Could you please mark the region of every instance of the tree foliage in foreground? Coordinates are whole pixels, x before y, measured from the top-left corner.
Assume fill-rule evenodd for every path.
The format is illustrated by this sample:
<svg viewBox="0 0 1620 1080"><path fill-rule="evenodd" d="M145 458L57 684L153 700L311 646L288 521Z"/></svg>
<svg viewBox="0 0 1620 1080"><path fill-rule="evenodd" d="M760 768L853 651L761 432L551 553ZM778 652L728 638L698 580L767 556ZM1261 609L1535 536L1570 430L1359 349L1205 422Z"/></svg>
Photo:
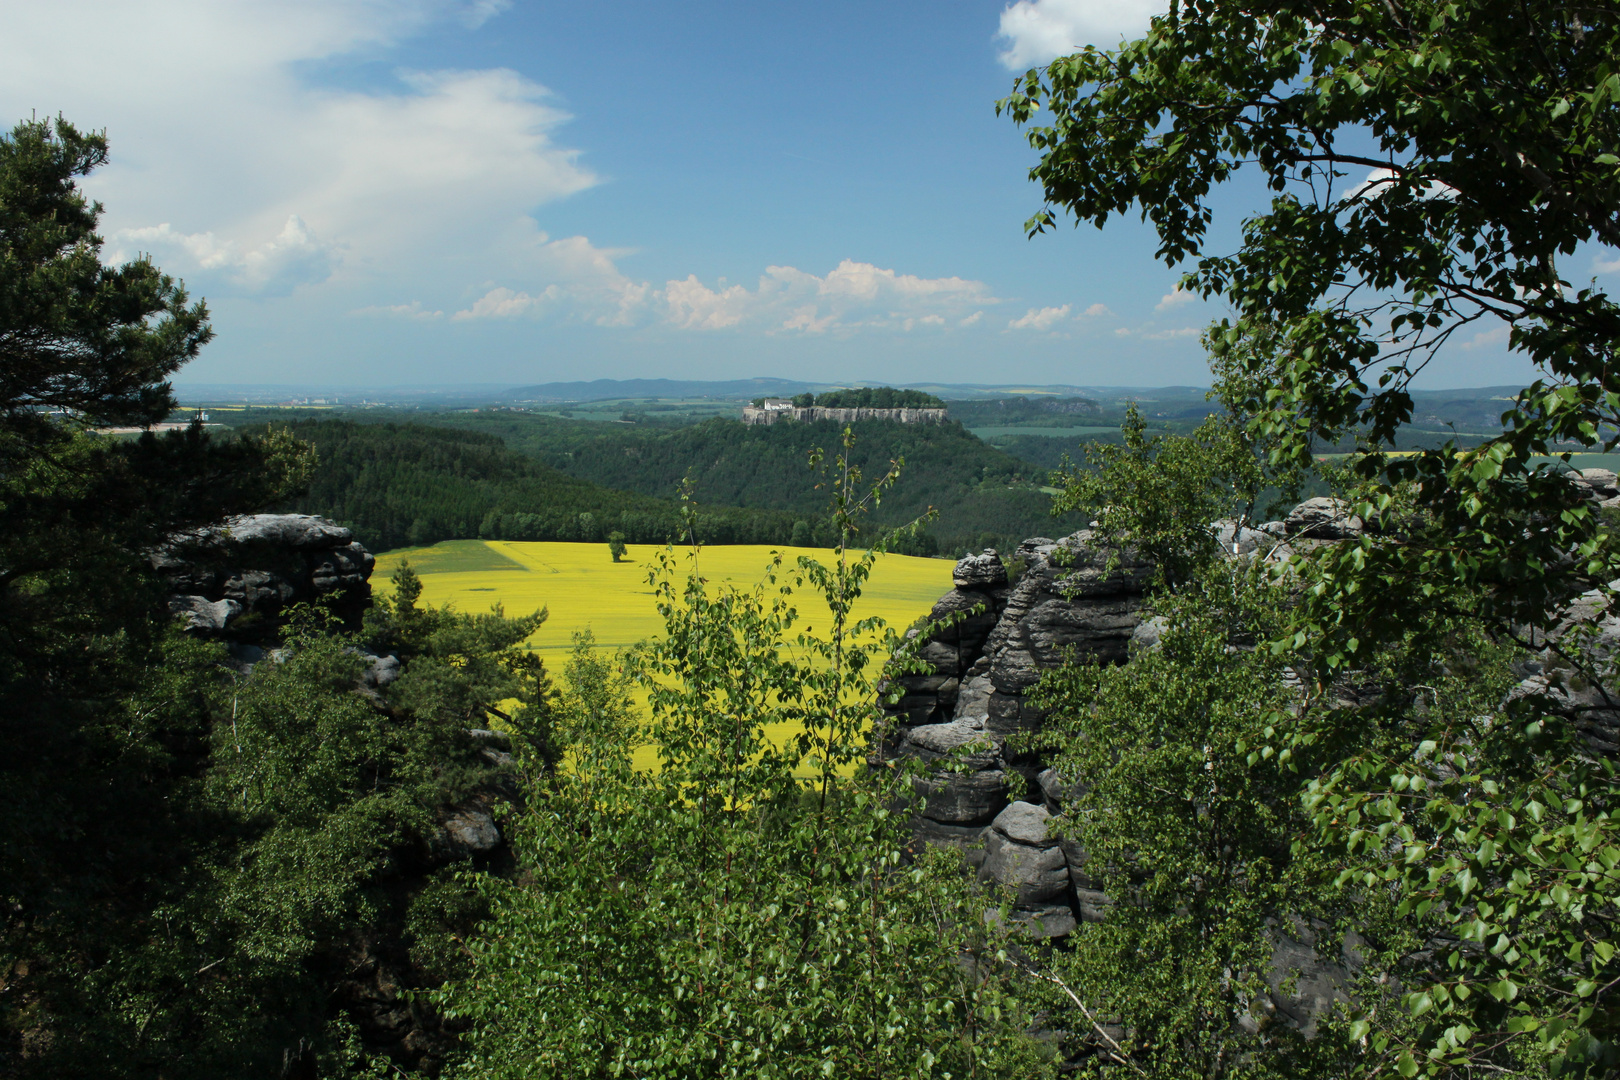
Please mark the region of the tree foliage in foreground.
<svg viewBox="0 0 1620 1080"><path fill-rule="evenodd" d="M1028 1021L1009 989L1005 948L984 923L984 902L963 888L956 855L932 851L908 858L906 815L896 810L896 777L861 771L868 729L876 720L877 660L900 642L853 609L878 555L841 549L835 565L775 559L755 588L719 587L705 580L700 549L685 559L666 551L651 578L667 632L642 653L607 661L582 644L567 672L556 732L566 764L531 791L518 842L523 878L487 886L496 913L477 938L473 975L445 1001L473 1026L462 1074L471 1077L907 1077L1036 1076L1042 1067L1022 1032ZM844 537L849 539L857 472L841 467L833 478ZM650 725L641 728L629 701L632 679L649 692ZM658 757L656 772L634 767L635 747L645 741ZM797 607L795 588L817 599L813 613Z"/></svg>
<svg viewBox="0 0 1620 1080"><path fill-rule="evenodd" d="M1276 355L1254 355L1256 424L1278 439L1278 458L1305 459L1313 436L1332 441L1350 429L1364 430L1371 452L1359 458L1363 499L1381 510L1401 482L1420 481L1424 531L1402 544L1372 545L1317 560L1326 588L1300 613L1330 657L1372 623L1400 626L1392 591L1432 607L1460 589L1501 619L1528 620L1579 591L1617 576L1611 534L1536 457L1556 442L1613 448L1620 433L1620 378L1614 365L1620 312L1603 289L1570 284L1567 263L1584 243L1620 244L1620 15L1609 5L1354 2L1341 4L1191 0L1155 21L1149 35L1109 53L1088 49L1025 76L1001 106L1023 124L1042 159L1032 172L1051 204L1029 223L1033 232L1050 227L1064 210L1099 225L1136 205L1156 228L1165 261L1193 260L1188 286L1232 302L1240 317L1216 341L1224 350L1273 325L1284 339ZM1543 375L1510 405L1501 434L1464 453L1450 446L1399 459L1381 453L1413 411L1409 383L1459 334L1498 329ZM1258 168L1275 195L1268 209L1245 221L1242 248L1227 256L1206 251L1212 190L1243 168ZM1334 635L1346 620L1359 630Z"/></svg>
<svg viewBox="0 0 1620 1080"><path fill-rule="evenodd" d="M1481 1071L1521 1076L1602 1074L1614 1065L1612 1019L1598 1004L1614 972L1615 865L1612 767L1591 757L1574 726L1532 698L1509 697L1525 654L1478 615L1421 608L1402 633L1363 645L1355 666L1315 682L1309 654L1267 645L1287 638L1305 581L1218 553L1205 520L1218 508L1251 504L1263 474L1221 469L1202 432L1109 451L1102 467L1069 488L1068 498L1107 503L1103 534L1151 550L1162 571L1146 612L1160 620L1159 642L1117 669L1067 665L1045 677L1039 694L1048 724L1037 740L1061 774L1081 781L1058 827L1085 850L1088 885L1116 899L1105 921L1084 926L1040 974L1055 987L1052 1005L1082 1010L1071 1025L1099 1068L1113 1062L1150 1075L1279 1076ZM1290 972L1276 968L1277 948L1310 946L1339 984L1338 1011L1310 1019L1311 1039L1283 1021Z"/></svg>
<svg viewBox="0 0 1620 1080"><path fill-rule="evenodd" d="M244 678L227 665L224 647L181 636L166 609L167 585L154 575L149 552L173 534L263 509L294 494L310 476L309 448L279 432L217 444L200 429L124 441L95 436L89 427L163 420L174 404L165 380L210 338L206 309L144 259L113 267L99 262L98 207L80 193L76 180L105 161L106 141L61 121L22 123L0 142L0 786L0 1074L18 1078L286 1076L338 1075L384 1046L406 1061L429 1062L447 1049L428 1016L385 994L388 981L431 987L457 972L461 936L479 916L476 896L435 861L439 813L497 774L465 729L487 726L490 707L542 730L544 685L533 657L514 648L539 622L385 606L372 614L367 636L404 659L406 672L384 691L363 692L359 641L328 633L310 612L279 653Z"/></svg>
<svg viewBox="0 0 1620 1080"><path fill-rule="evenodd" d="M1620 971L1606 945L1619 889L1611 770L1559 740L1572 720L1548 694L1491 716L1484 731L1442 711L1416 717L1402 746L1332 740L1362 730L1355 710L1337 707L1334 687L1432 619L1459 619L1507 641L1525 624L1553 625L1565 603L1589 588L1608 606L1620 561L1614 532L1558 471L1535 460L1558 446L1613 448L1620 433L1620 311L1601 287L1571 283L1568 264L1590 244L1620 245L1620 12L1609 4L1446 2L1188 0L1154 21L1148 35L1110 52L1090 48L1023 76L1001 107L1029 128L1048 205L1029 225L1041 232L1065 212L1098 225L1135 207L1155 226L1166 263L1191 262L1186 286L1231 302L1239 318L1219 331L1217 350L1241 346L1266 327L1281 334L1278 350L1251 353L1253 432L1274 442L1273 461L1308 461L1313 440L1364 433L1352 501L1382 531L1316 549L1292 564L1304 587L1276 641L1307 669L1302 713L1279 712L1261 751L1314 756L1329 741L1308 797L1319 827L1367 862L1358 880L1395 887L1413 915L1444 920L1440 971L1408 986L1405 1007L1425 1023L1412 1040L1368 1035L1400 1073L1511 1069L1600 1072L1613 1066ZM1464 451L1453 444L1404 457L1385 453L1413 408L1409 382L1427 367L1449 363L1444 345L1481 330L1506 331L1508 347L1540 374L1509 404L1502 433ZM1206 250L1214 189L1243 168L1258 169L1273 194L1270 205L1244 222L1241 248L1227 255ZM1609 673L1567 648L1559 663L1577 686L1602 684ZM1533 772L1485 749L1501 740L1524 742Z"/></svg>
<svg viewBox="0 0 1620 1080"><path fill-rule="evenodd" d="M1321 799L1301 797L1318 776L1336 777L1372 760L1390 764L1438 727L1485 727L1513 681L1510 648L1492 642L1479 624L1435 615L1374 655L1325 702L1303 693L1290 657L1264 645L1284 629L1293 600L1255 562L1208 560L1154 600L1149 611L1164 622L1158 643L1121 667L1066 666L1044 678L1039 697L1050 715L1040 739L1060 773L1084 781L1058 827L1083 847L1091 885L1116 899L1104 922L1083 925L1047 973L1112 1024L1117 1045L1091 1037L1097 1065L1124 1058L1152 1076L1295 1077L1374 1074L1382 1067L1410 1074L1417 1062L1407 1052L1441 1033L1403 1007L1399 991L1454 981L1451 957L1471 957L1469 941L1457 935L1456 911L1406 900L1386 887L1383 874L1426 873L1427 867L1394 860L1369 826L1365 856L1380 872L1368 879L1359 850L1346 850L1341 818L1321 813ZM1519 788L1542 771L1566 768L1574 736L1567 730L1528 740L1517 726L1502 725L1472 751L1478 767ZM1310 955L1338 982L1339 1006L1325 1015L1289 1016L1298 970L1277 966L1286 949ZM1527 1047L1503 1048L1499 1028L1481 1030L1479 1063L1527 1076L1542 1075L1546 1056ZM1285 723L1314 731L1317 739L1276 752L1276 730Z"/></svg>

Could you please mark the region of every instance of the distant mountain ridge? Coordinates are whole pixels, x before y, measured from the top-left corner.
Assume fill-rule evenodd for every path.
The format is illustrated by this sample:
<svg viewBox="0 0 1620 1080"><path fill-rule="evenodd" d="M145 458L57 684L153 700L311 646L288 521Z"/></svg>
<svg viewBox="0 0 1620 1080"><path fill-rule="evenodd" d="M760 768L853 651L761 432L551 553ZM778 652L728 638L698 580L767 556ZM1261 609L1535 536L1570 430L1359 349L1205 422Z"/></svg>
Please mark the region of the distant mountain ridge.
<svg viewBox="0 0 1620 1080"><path fill-rule="evenodd" d="M593 401L626 398L683 398L702 397L727 399L766 396L785 396L825 389L834 384L801 382L770 378L755 378L736 380L706 381L660 379L598 380L538 384L513 388L502 392L501 399L509 401Z"/></svg>
<svg viewBox="0 0 1620 1080"><path fill-rule="evenodd" d="M1203 395L1203 388L1185 387L1153 388L1122 387L1090 388L1072 385L914 383L902 381L802 382L764 377L738 380L604 379L536 384L504 390L500 396L503 401L596 401L639 398L710 398L731 400L763 397L790 397L802 393L886 385L929 392L943 398L969 399L1032 394L1066 397L1081 396L1127 396L1146 393L1172 393L1179 396Z"/></svg>
<svg viewBox="0 0 1620 1080"><path fill-rule="evenodd" d="M339 384L235 384L177 381L176 389L185 400L274 402L318 397L337 398L345 405L364 401L440 408L532 402L597 402L624 399L707 399L739 402L761 397L787 397L830 390L885 385L928 392L949 400L965 401L1034 396L1093 399L1106 413L1122 410L1127 402L1137 402L1149 416L1192 418L1205 413L1207 388L1198 386L1114 386L1063 384L967 384L869 380L813 382L761 377L735 380L603 379L521 385L480 383L403 386ZM1413 391L1416 422L1492 423L1520 387L1512 386Z"/></svg>

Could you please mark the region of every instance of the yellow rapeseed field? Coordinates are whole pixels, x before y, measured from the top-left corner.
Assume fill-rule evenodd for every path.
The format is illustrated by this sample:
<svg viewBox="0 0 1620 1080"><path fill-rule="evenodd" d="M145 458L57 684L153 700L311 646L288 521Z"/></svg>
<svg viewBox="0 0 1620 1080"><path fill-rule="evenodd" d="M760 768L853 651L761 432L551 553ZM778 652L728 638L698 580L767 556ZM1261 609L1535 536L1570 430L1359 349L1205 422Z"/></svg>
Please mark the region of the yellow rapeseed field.
<svg viewBox="0 0 1620 1080"><path fill-rule="evenodd" d="M663 628L646 575L658 548L632 545L625 561L613 564L606 543L516 542L467 540L388 552L378 557L373 583L379 592L391 592L390 574L406 559L422 578L424 602L479 613L500 602L508 615L526 614L544 606L550 617L529 642L553 674L560 673L570 651L575 630L590 629L600 648L620 649L657 635ZM899 630L926 612L951 586L952 561L890 555L881 557L855 611L857 617L880 616ZM801 554L828 561L834 556L825 549L740 545L704 547L699 558L704 578L747 586L760 582L774 550L781 550L790 565ZM795 593L801 628L814 632L827 624L826 609L812 592Z"/></svg>

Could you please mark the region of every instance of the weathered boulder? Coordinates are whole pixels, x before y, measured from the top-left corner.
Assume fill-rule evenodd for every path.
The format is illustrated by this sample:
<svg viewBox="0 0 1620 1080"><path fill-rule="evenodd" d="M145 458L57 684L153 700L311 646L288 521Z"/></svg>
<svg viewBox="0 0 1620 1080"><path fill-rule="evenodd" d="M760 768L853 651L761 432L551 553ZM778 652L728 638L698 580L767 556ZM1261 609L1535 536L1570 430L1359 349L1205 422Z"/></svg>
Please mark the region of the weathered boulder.
<svg viewBox="0 0 1620 1080"><path fill-rule="evenodd" d="M1508 693L1506 706L1528 699L1535 699L1535 706L1563 719L1580 736L1592 754L1620 760L1620 579L1580 594L1566 604L1550 627L1518 626L1518 635L1538 650L1514 664L1523 680Z"/></svg>
<svg viewBox="0 0 1620 1080"><path fill-rule="evenodd" d="M362 678L367 686L378 689L389 685L399 678L403 668L398 656L391 654L378 654L367 652L362 654L367 666Z"/></svg>
<svg viewBox="0 0 1620 1080"><path fill-rule="evenodd" d="M226 542L242 547L259 544L296 550L325 550L347 546L353 542L352 531L326 519L311 515L283 514L258 514L233 517L223 525L206 529L204 535L214 542Z"/></svg>
<svg viewBox="0 0 1620 1080"><path fill-rule="evenodd" d="M1168 628L1168 620L1163 616L1153 616L1140 622L1133 631L1129 643L1129 651L1133 655L1141 651L1146 651L1158 648L1164 633Z"/></svg>
<svg viewBox="0 0 1620 1080"><path fill-rule="evenodd" d="M1337 956L1323 956L1318 949L1318 927L1296 920L1286 927L1272 926L1270 933L1273 949L1267 972L1268 994L1256 1003L1258 1009L1239 1018L1239 1025L1252 1033L1260 1029L1264 1022L1277 1023L1296 1030L1307 1039L1315 1038L1321 1022L1329 1018L1336 1007L1350 1003L1349 989L1355 973L1361 966L1360 937L1352 932L1346 935Z"/></svg>
<svg viewBox="0 0 1620 1080"><path fill-rule="evenodd" d="M1223 519L1212 523L1211 530L1214 538L1223 555L1230 557L1253 554L1264 545L1272 541L1272 535L1259 529L1242 526L1235 520Z"/></svg>
<svg viewBox="0 0 1620 1080"><path fill-rule="evenodd" d="M501 834L489 810L478 803L451 809L441 820L444 848L452 858L484 853L494 850L501 843Z"/></svg>
<svg viewBox="0 0 1620 1080"><path fill-rule="evenodd" d="M1023 907L1053 903L1065 899L1069 885L1069 874L1062 850L1056 846L1039 847L1012 842L999 832L992 830L986 834L986 859L980 872L1000 884L1014 890L1016 905Z"/></svg>
<svg viewBox="0 0 1620 1080"><path fill-rule="evenodd" d="M964 719L942 724L931 724L910 728L902 735L901 750L903 755L916 757L926 762L945 761L957 763L969 769L982 770L994 766L999 760L999 748L982 723Z"/></svg>
<svg viewBox="0 0 1620 1080"><path fill-rule="evenodd" d="M1360 536L1365 530L1365 524L1361 518L1352 514L1350 506L1344 500L1327 497L1315 497L1304 501L1292 509L1284 521L1285 533L1292 540L1341 540Z"/></svg>
<svg viewBox="0 0 1620 1080"><path fill-rule="evenodd" d="M1586 497L1601 502L1614 499L1620 495L1620 484L1614 471L1602 468L1589 468L1568 473L1569 478L1583 489L1583 493Z"/></svg>
<svg viewBox="0 0 1620 1080"><path fill-rule="evenodd" d="M985 549L980 556L969 555L958 561L953 572L953 583L957 589L967 590L996 588L1008 584L1007 569L995 549Z"/></svg>
<svg viewBox="0 0 1620 1080"><path fill-rule="evenodd" d="M1042 801L1049 814L1059 814L1063 805L1083 792L1083 788L1077 784L1070 783L1053 768L1045 768L1036 775L1036 782L1042 797Z"/></svg>
<svg viewBox="0 0 1620 1080"><path fill-rule="evenodd" d="M966 772L942 771L916 779L913 790L925 801L920 813L924 817L938 824L982 827L984 822L992 819L1007 804L1012 788L1007 771L997 768Z"/></svg>
<svg viewBox="0 0 1620 1080"><path fill-rule="evenodd" d="M218 633L225 630L229 622L242 612L244 606L236 600L226 599L211 601L202 596L176 596L170 598L168 605L170 614L184 619L186 630L208 633Z"/></svg>
<svg viewBox="0 0 1620 1080"><path fill-rule="evenodd" d="M1057 842L1048 837L1047 824L1051 814L1043 807L1034 803L1020 801L1011 804L998 815L991 827L997 832L1015 842L1029 845L1048 846Z"/></svg>
<svg viewBox="0 0 1620 1080"><path fill-rule="evenodd" d="M1065 854L1057 839L1047 834L1048 811L1040 805L1021 801L1010 803L985 832L985 857L978 871L981 878L1011 892L1011 917L1038 937L1054 937L1069 934L1078 926L1070 899L1071 882Z"/></svg>
<svg viewBox="0 0 1620 1080"><path fill-rule="evenodd" d="M295 603L321 602L348 625L356 626L370 599L369 579L375 560L349 530L325 519L307 515L258 514L235 517L222 524L174 537L149 555L153 566L173 588L170 611L185 619L188 630L265 643L274 638L283 623L283 612Z"/></svg>

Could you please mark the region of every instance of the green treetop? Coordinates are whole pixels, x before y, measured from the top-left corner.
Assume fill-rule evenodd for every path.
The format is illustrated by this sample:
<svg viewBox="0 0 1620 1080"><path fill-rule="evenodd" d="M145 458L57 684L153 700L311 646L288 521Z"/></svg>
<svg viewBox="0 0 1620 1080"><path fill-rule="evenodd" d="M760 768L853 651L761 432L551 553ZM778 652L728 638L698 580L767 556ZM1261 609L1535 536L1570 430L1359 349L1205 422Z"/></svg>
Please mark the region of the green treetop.
<svg viewBox="0 0 1620 1080"><path fill-rule="evenodd" d="M1255 356L1257 425L1280 437L1278 457L1306 459L1312 439L1362 429L1375 451L1411 416L1410 380L1432 364L1444 364L1446 343L1491 329L1542 373L1509 407L1501 435L1466 453L1450 447L1396 460L1374 452L1362 459L1363 498L1379 510L1401 481L1422 478L1422 503L1436 514L1422 543L1379 549L1335 570L1331 585L1313 596L1332 604L1363 605L1395 593L1434 603L1452 585L1478 590L1503 622L1527 618L1619 570L1609 536L1564 485L1532 459L1562 446L1613 448L1620 437L1620 312L1602 288L1573 285L1566 266L1584 243L1620 245L1620 74L1615 65L1620 21L1612 5L1354 0L1335 4L1187 0L1155 20L1146 36L1106 52L1091 47L1024 75L999 107L1027 125L1047 206L1027 224L1031 234L1053 227L1061 212L1098 225L1136 208L1158 233L1160 259L1190 266L1186 287L1227 300L1239 314L1221 338L1241 342L1261 326L1276 326L1284 346L1274 358ZM1225 255L1207 248L1216 188L1244 168L1257 170L1274 194L1268 207L1245 220L1239 250ZM1314 601L1301 614L1319 630L1339 623ZM1590 556L1571 563L1563 554L1578 548ZM1532 516L1550 527L1525 531Z"/></svg>
<svg viewBox="0 0 1620 1080"><path fill-rule="evenodd" d="M0 316L6 332L0 336L0 428L10 453L19 452L18 444L53 440L60 432L45 419L49 412L67 412L95 423L147 424L161 420L176 406L165 379L191 358L212 336L204 303L190 304L184 287L143 258L115 267L100 262L101 237L95 231L103 207L85 197L74 181L107 162L105 136L81 133L70 123L60 120L23 122L0 141Z"/></svg>

